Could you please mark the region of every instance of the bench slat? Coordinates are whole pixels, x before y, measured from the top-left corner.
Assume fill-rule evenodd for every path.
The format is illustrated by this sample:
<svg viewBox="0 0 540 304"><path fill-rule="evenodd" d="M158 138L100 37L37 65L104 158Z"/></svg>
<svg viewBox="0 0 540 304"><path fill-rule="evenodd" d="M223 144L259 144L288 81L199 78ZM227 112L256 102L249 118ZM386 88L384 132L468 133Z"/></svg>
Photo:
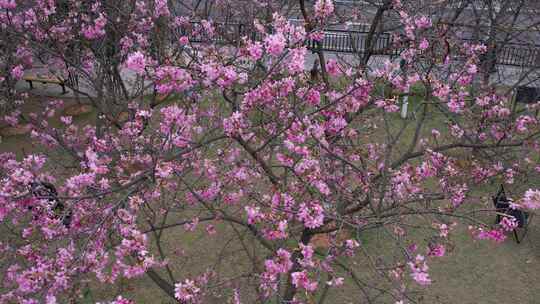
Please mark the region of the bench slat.
<svg viewBox="0 0 540 304"><path fill-rule="evenodd" d="M28 81L33 81L45 83L55 83L59 84L64 83L64 81L56 79L48 78L40 78L32 76L26 76L28 77L23 77L23 80Z"/></svg>

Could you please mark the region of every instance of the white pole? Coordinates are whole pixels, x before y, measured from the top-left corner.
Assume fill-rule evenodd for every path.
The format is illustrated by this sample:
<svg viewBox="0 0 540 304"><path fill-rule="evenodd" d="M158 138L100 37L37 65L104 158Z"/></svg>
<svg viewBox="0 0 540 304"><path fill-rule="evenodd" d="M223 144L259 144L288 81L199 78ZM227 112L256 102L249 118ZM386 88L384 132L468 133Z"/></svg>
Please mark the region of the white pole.
<svg viewBox="0 0 540 304"><path fill-rule="evenodd" d="M409 86L405 83L404 83L405 87L405 94L403 97L401 113L401 117L402 119L406 119L407 118L408 104L408 100ZM405 82L406 80L406 70L406 62L403 58L400 61L400 69L402 70L403 74L403 81Z"/></svg>
<svg viewBox="0 0 540 304"><path fill-rule="evenodd" d="M402 109L401 112L401 117L402 119L406 119L407 118L408 102L408 95L405 95L403 99ZM406 94L408 94L407 91Z"/></svg>

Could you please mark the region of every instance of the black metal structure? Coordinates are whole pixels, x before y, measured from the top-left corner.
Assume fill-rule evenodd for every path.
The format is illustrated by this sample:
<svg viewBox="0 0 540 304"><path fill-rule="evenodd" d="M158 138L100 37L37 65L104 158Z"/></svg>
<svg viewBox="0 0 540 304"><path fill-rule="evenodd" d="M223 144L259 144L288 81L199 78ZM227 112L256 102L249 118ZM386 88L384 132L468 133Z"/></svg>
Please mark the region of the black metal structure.
<svg viewBox="0 0 540 304"><path fill-rule="evenodd" d="M50 210L56 215L54 216L60 217L63 225L67 228L71 225L72 212L71 210L64 212L65 207L63 203L58 199L58 193L54 185L46 182L40 181L36 181L31 183L30 184L30 191L33 197L40 199L45 199L48 201ZM30 205L29 209L31 210L34 208Z"/></svg>
<svg viewBox="0 0 540 304"><path fill-rule="evenodd" d="M516 102L520 103L524 103L528 104L533 103L540 101L540 88L523 86L520 86L516 88L516 92L515 96Z"/></svg>
<svg viewBox="0 0 540 304"><path fill-rule="evenodd" d="M189 28L183 27L176 29L176 35L184 36L188 36L191 42L198 43L206 43L211 42L223 44L237 44L242 37L246 36L254 40L262 40L262 35L250 26L240 23L214 23L217 33L214 37L209 37L202 28L200 22L191 22ZM368 33L367 27L363 26L360 30L351 30L329 29L324 30L324 35L322 39L319 43L313 40L306 41L306 45L309 49L340 53L361 53L365 52ZM495 52L496 64L523 67L540 67L540 45L531 45L515 43L506 43ZM394 46L394 42L392 37L392 33L386 32L376 33L373 37L373 54L380 55L396 56L400 54L402 50ZM464 39L463 42L475 42L469 39Z"/></svg>
<svg viewBox="0 0 540 304"><path fill-rule="evenodd" d="M513 230L513 234L515 239L518 244L522 241L525 236L528 230L528 225L530 217L529 213L518 209L510 208L510 202L507 198L505 193L504 186L501 184L500 188L496 196L492 197L493 203L496 209L497 214L496 217L496 224L499 224L503 216L510 216L516 219L516 221L518 224L518 228L524 229L523 233L520 240L516 229Z"/></svg>

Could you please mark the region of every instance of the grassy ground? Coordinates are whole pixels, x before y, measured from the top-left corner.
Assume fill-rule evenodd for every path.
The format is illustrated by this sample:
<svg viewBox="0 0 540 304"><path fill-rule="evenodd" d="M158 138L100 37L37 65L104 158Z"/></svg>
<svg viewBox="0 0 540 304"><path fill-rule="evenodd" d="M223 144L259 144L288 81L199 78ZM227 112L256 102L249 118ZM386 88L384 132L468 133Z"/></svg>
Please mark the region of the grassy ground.
<svg viewBox="0 0 540 304"><path fill-rule="evenodd" d="M452 238L456 248L443 257L430 261L430 272L433 282L429 288L416 288L423 295L419 303L431 304L440 303L448 304L503 303L530 304L539 303L540 291L538 283L540 279L540 225L537 218L532 223L526 236L520 245L510 237L503 244L495 244L489 241L474 241L463 228ZM214 252L222 247L223 237L215 242L197 242L198 237L204 232L186 235L181 227L165 235L164 247L169 248L179 247L186 249L186 256L191 255L192 259L177 258L178 263L172 266L175 272L189 275L192 271L196 272L207 266L212 266L216 259L207 257L209 252ZM98 300L103 300L120 293L137 301L137 303L171 303L165 294L157 288L150 279L144 277L136 280L119 282L118 286L100 287L87 297L88 303ZM227 258L222 260L225 274L232 276L248 269L247 258L241 254L238 244L231 244L224 254ZM332 303L365 303L360 300L361 293L347 285L344 289L332 291L330 299ZM373 232L363 238L366 250L379 252L387 246L388 240ZM367 260L359 259L354 269L361 275L366 269ZM215 296L207 299L204 303L225 303L226 299ZM378 303L393 303L387 298L382 297ZM251 301L244 299L244 303L252 303Z"/></svg>
<svg viewBox="0 0 540 304"><path fill-rule="evenodd" d="M503 244L497 245L487 241L474 241L464 228L454 235L455 249L443 257L430 262L430 274L433 280L432 287L417 290L424 293L421 303L429 304L434 303L462 304L485 303L507 303L528 304L540 303L540 257L540 217L533 219L527 235L521 244L516 244L512 238L507 239ZM228 243L228 239L235 235L230 227L218 227L221 233L213 239L204 236L205 232L201 229L193 233L186 233L182 226L169 230L162 236L164 249L171 251L178 249L179 254L173 259L175 263L171 265L174 271L178 275L177 280L181 280L193 273L198 273L203 269L211 268L222 271L224 275L232 278L251 269L249 260L241 250L241 245L234 242ZM113 286L105 285L93 286L80 303L93 303L110 299L118 294L134 299L139 303L173 303L148 277L132 280L124 280ZM22 151L37 151L39 147L31 145L26 136L5 137L0 147L0 152L9 151L22 155ZM363 246L368 251L384 251L389 241L381 233L374 230L362 236ZM331 293L331 303L361 303L360 294L347 287ZM227 303L226 299L220 296L219 292L207 299L205 303ZM366 260L358 259L355 269L361 276L366 270ZM247 291L251 289L247 278L238 288ZM75 119L79 123L85 122L90 118L91 114ZM381 298L378 303L393 303L387 298ZM253 303L255 299L243 299L243 303ZM485 222L492 222L492 218L485 218ZM250 238L246 237L245 242L250 243ZM174 222L175 218L171 217L169 222ZM418 237L423 237L419 232Z"/></svg>
<svg viewBox="0 0 540 304"><path fill-rule="evenodd" d="M431 267L433 280L433 288L429 290L424 303L446 303L450 304L459 303L467 304L480 303L515 303L532 304L540 302L540 252L540 226L536 217L523 243L518 244L510 238L500 245L482 241L473 241L466 233L456 234L456 249L447 257L441 258L441 263L433 263Z"/></svg>

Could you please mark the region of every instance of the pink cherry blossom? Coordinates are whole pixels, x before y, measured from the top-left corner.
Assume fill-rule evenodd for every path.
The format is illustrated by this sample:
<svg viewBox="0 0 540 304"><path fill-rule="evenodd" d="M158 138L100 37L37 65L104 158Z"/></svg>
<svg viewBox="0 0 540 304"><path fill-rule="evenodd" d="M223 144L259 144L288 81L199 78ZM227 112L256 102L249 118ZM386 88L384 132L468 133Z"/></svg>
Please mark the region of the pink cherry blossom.
<svg viewBox="0 0 540 304"><path fill-rule="evenodd" d="M502 228L493 229L489 229L487 230L483 228L479 227L480 228L469 227L469 230L473 232L472 233L475 238L479 240L491 240L496 242L497 243L502 243L506 238L504 231Z"/></svg>
<svg viewBox="0 0 540 304"><path fill-rule="evenodd" d="M534 125L537 124L537 120L534 118L530 116L526 115L519 116L516 122L516 128L518 132L523 133L527 132L530 125Z"/></svg>
<svg viewBox="0 0 540 304"><path fill-rule="evenodd" d="M524 207L531 209L539 209L540 207L540 190L536 190L530 189L526 191L524 196L522 200L523 202Z"/></svg>
<svg viewBox="0 0 540 304"><path fill-rule="evenodd" d="M334 8L333 1L331 0L317 0L315 3L314 7L315 11L315 15L320 18L325 18L329 16L334 12Z"/></svg>
<svg viewBox="0 0 540 304"><path fill-rule="evenodd" d="M223 121L223 126L225 131L227 135L232 136L234 136L242 134L244 129L246 129L248 126L243 116L240 112L234 112L229 118L225 118Z"/></svg>
<svg viewBox="0 0 540 304"><path fill-rule="evenodd" d="M419 284L424 286L429 285L431 284L431 280L428 273L427 272L429 269L425 261L425 257L421 255L417 255L414 261L408 262L408 264L411 270L411 277Z"/></svg>
<svg viewBox="0 0 540 304"><path fill-rule="evenodd" d="M184 36L180 37L179 41L180 45L187 45L189 42L189 38L187 36Z"/></svg>
<svg viewBox="0 0 540 304"><path fill-rule="evenodd" d="M264 217L263 213L261 212L259 207L254 207L246 206L245 208L247 215L249 224L254 224L263 219Z"/></svg>
<svg viewBox="0 0 540 304"><path fill-rule="evenodd" d="M170 14L167 2L166 0L155 0L155 9L154 16L157 18L161 16L169 16Z"/></svg>
<svg viewBox="0 0 540 304"><path fill-rule="evenodd" d="M303 258L299 261L300 265L305 268L310 267L314 267L315 265L313 260L313 255L314 251L312 246L308 245L300 244L300 246Z"/></svg>
<svg viewBox="0 0 540 304"><path fill-rule="evenodd" d="M317 202L311 202L309 203L304 203L300 205L300 209L298 215L299 220L303 222L305 227L313 229L318 227L322 225L324 220L324 210L321 205Z"/></svg>
<svg viewBox="0 0 540 304"><path fill-rule="evenodd" d="M93 24L86 25L83 29L82 31L85 38L92 40L98 39L105 35L105 31L104 28L107 22L105 15L101 14L100 14L98 18L94 20Z"/></svg>
<svg viewBox="0 0 540 304"><path fill-rule="evenodd" d="M175 285L175 298L181 301L188 302L196 300L201 290L200 289L193 280L187 279L183 282L177 283Z"/></svg>
<svg viewBox="0 0 540 304"><path fill-rule="evenodd" d="M274 56L278 56L283 53L284 50L286 45L286 40L284 35L280 32L278 32L265 38L265 47L268 53L269 53Z"/></svg>
<svg viewBox="0 0 540 304"><path fill-rule="evenodd" d="M0 8L7 9L15 9L17 6L16 1L14 0L0 0Z"/></svg>
<svg viewBox="0 0 540 304"><path fill-rule="evenodd" d="M263 52L263 48L261 43L259 42L253 42L249 41L247 47L246 46L249 56L250 56L252 60L259 60L262 56Z"/></svg>
<svg viewBox="0 0 540 304"><path fill-rule="evenodd" d="M144 55L144 54L139 51L136 52L129 55L127 60L126 63L127 68L131 69L132 70L138 74L144 74L146 66L146 59Z"/></svg>
<svg viewBox="0 0 540 304"><path fill-rule="evenodd" d="M304 70L305 61L305 57L308 50L304 47L300 48L294 49L291 52L289 65L288 67L290 72L294 74L301 72Z"/></svg>
<svg viewBox="0 0 540 304"><path fill-rule="evenodd" d="M427 28L432 26L432 22L431 21L428 17L424 16L420 16L419 18L415 18L415 25L420 29Z"/></svg>
<svg viewBox="0 0 540 304"><path fill-rule="evenodd" d="M424 40L423 38L419 45L419 48L422 50L426 50L429 46L429 42L427 41L428 40L424 38Z"/></svg>
<svg viewBox="0 0 540 304"><path fill-rule="evenodd" d="M441 257L445 255L446 250L444 245L440 244L437 244L429 247L428 256L437 257Z"/></svg>
<svg viewBox="0 0 540 304"><path fill-rule="evenodd" d="M308 103L313 106L318 106L321 100L320 92L319 91L314 89L311 89L305 94L305 98Z"/></svg>
<svg viewBox="0 0 540 304"><path fill-rule="evenodd" d="M334 76L334 77L339 75L340 73L341 75L341 69L339 63L335 60L330 58L326 64L326 68L329 75Z"/></svg>
<svg viewBox="0 0 540 304"><path fill-rule="evenodd" d="M131 300L121 297L123 296L118 296L116 299L110 302L106 303L95 303L98 304L135 304L135 302Z"/></svg>
<svg viewBox="0 0 540 304"><path fill-rule="evenodd" d="M291 274L292 282L297 288L302 288L308 291L314 291L317 289L318 283L310 280L306 271L301 271L303 272L295 272Z"/></svg>
<svg viewBox="0 0 540 304"><path fill-rule="evenodd" d="M186 70L179 68L171 66L163 66L158 68L156 72L156 88L159 94L168 94L173 92L177 93L182 92L189 89L193 86L193 80L190 74Z"/></svg>
<svg viewBox="0 0 540 304"><path fill-rule="evenodd" d="M327 282L326 284L330 286L342 286L344 282L344 278L342 277L338 277L333 279L332 280Z"/></svg>
<svg viewBox="0 0 540 304"><path fill-rule="evenodd" d="M18 80L22 79L22 78L24 74L24 69L22 65L16 65L11 71L11 75L14 79Z"/></svg>
<svg viewBox="0 0 540 304"><path fill-rule="evenodd" d="M516 219L513 217L503 216L499 224L500 224L502 228L506 231L512 231L516 228L518 227L518 223Z"/></svg>

